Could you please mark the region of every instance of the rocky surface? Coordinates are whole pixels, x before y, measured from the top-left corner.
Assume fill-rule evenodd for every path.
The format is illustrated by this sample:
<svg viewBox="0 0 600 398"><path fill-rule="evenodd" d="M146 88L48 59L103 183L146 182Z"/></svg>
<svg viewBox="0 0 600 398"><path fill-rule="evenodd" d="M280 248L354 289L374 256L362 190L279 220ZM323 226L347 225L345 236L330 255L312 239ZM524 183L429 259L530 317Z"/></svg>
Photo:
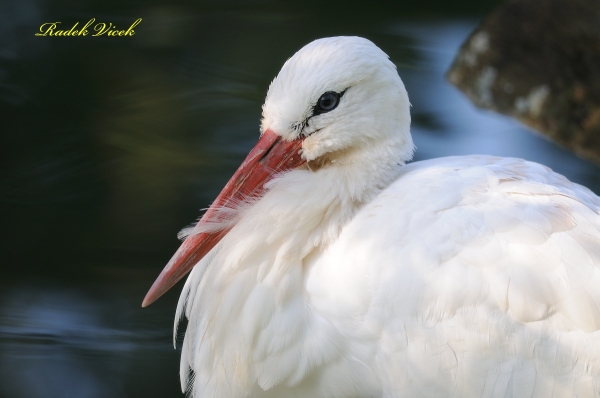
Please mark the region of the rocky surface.
<svg viewBox="0 0 600 398"><path fill-rule="evenodd" d="M512 116L581 156L600 163L600 0L507 0L490 13L464 43L446 77L460 89L478 106Z"/></svg>

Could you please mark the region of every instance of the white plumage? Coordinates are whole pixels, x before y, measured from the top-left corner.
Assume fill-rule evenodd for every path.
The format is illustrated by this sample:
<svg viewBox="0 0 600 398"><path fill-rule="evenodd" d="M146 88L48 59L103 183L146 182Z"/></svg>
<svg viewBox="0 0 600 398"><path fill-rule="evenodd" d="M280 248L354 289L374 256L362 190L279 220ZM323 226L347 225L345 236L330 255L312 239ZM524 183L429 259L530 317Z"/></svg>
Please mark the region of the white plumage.
<svg viewBox="0 0 600 398"><path fill-rule="evenodd" d="M538 164L517 159L482 156L454 157L404 164L412 155L408 96L394 66L383 52L364 38L344 37L316 40L289 59L271 85L263 109L262 132L270 130L287 140L302 139L302 155L308 165L278 175L267 183L267 192L232 208L218 209L226 220L215 218L192 233L234 226L196 266L185 284L178 308L177 321L183 315L189 319L182 350L181 383L195 397L545 397L600 397L600 199L593 193ZM342 93L337 108L317 115L314 110L321 95L328 92Z"/></svg>

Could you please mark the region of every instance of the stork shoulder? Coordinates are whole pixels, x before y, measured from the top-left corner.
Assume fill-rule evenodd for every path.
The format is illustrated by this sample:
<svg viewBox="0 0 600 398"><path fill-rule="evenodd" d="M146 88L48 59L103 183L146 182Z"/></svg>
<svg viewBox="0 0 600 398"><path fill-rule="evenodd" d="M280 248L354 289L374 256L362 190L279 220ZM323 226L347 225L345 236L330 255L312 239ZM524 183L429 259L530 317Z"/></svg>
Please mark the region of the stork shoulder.
<svg viewBox="0 0 600 398"><path fill-rule="evenodd" d="M518 159L483 156L443 158L406 165L399 177L361 210L343 230L338 240L323 258L323 264L330 264L331 272L344 271L348 276L356 272L356 279L339 283L356 283L356 291L376 291L382 294L391 294L395 312L445 318L466 307L483 305L500 310L521 322L534 322L554 317L565 328L573 328L590 332L600 329L600 200L594 193L539 164ZM367 290L362 290L365 284L371 284Z"/></svg>

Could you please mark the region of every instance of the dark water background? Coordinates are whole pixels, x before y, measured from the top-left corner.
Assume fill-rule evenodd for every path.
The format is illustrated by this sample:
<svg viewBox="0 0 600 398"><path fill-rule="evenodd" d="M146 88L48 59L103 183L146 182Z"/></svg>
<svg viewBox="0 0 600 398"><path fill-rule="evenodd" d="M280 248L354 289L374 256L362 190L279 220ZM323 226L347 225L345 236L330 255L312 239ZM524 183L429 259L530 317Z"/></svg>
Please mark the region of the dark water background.
<svg viewBox="0 0 600 398"><path fill-rule="evenodd" d="M600 169L551 144L506 117L476 109L442 78L458 47L495 1L397 1L392 3L324 1L269 2L133 1L82 1L0 0L0 219L2 223L0 277L0 397L179 397L178 352L172 349L171 326L181 283L147 309L139 308L144 294L178 245L175 233L198 217L200 208L210 203L257 139L261 105L269 83L286 59L311 39L334 35L360 35L369 38L389 54L397 65L411 97L417 159L479 153L522 157L543 163L600 193ZM142 16L134 37L34 37L42 22L61 21L67 29L79 20L81 25L91 18L125 28Z"/></svg>

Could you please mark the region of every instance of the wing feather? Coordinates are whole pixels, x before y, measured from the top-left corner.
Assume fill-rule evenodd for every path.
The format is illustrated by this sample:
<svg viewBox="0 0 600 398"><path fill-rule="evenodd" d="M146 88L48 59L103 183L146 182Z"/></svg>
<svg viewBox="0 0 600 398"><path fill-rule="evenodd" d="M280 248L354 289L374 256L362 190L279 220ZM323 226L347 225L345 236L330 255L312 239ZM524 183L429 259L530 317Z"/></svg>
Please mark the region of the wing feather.
<svg viewBox="0 0 600 398"><path fill-rule="evenodd" d="M343 302L349 299L343 289L322 304L341 310L346 308L365 325L380 325L378 369L383 379L385 396L462 397L600 397L600 201L592 192L537 164L517 159L478 156L438 159L407 165L399 179L361 210L317 266L330 267L330 277L342 275L346 268L363 277L349 276L337 282L349 292L369 295L370 306L360 314ZM325 290L315 278L313 291Z"/></svg>

